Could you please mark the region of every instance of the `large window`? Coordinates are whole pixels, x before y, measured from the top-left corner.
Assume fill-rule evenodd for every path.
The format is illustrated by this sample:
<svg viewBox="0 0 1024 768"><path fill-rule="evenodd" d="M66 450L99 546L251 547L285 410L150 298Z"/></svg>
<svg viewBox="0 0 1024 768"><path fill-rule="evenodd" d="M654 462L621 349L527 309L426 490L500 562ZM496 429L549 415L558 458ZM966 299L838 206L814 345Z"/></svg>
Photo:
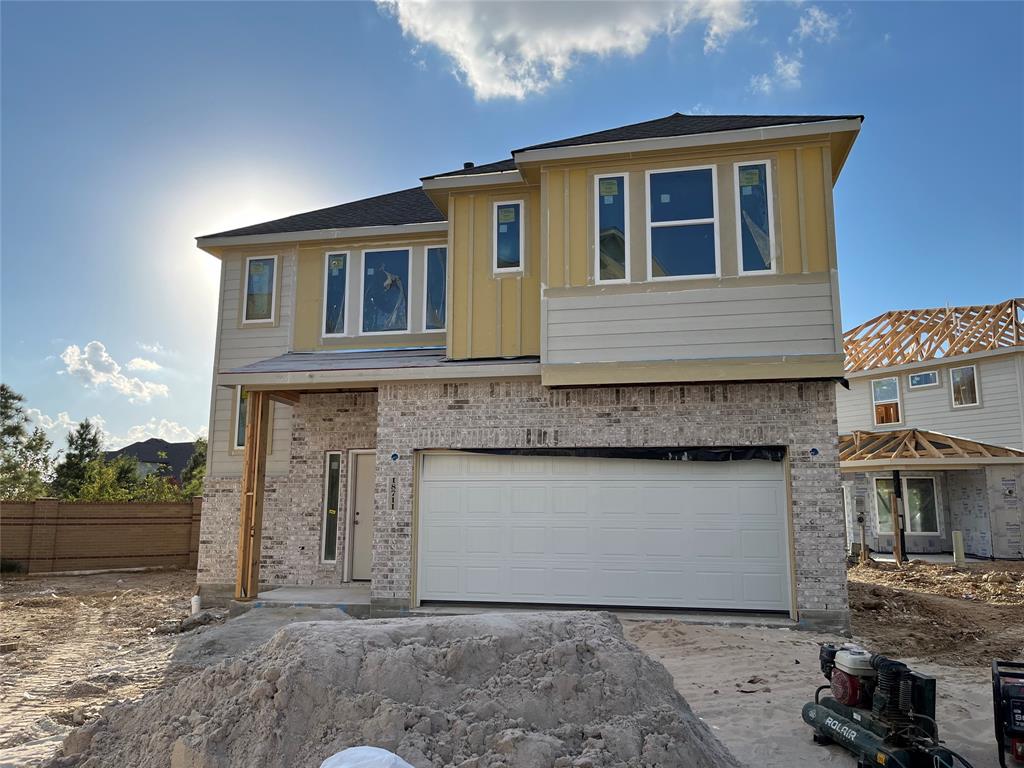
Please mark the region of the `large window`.
<svg viewBox="0 0 1024 768"><path fill-rule="evenodd" d="M243 311L243 322L274 322L274 309L275 277L277 256L268 257L251 257L246 260L245 291L245 301Z"/></svg>
<svg viewBox="0 0 1024 768"><path fill-rule="evenodd" d="M327 563L337 562L337 555L338 520L340 504L340 473L342 454L338 453L327 453L327 473L325 493L321 561Z"/></svg>
<svg viewBox="0 0 1024 768"><path fill-rule="evenodd" d="M244 448L245 440L247 418L248 394L241 386L236 387L235 412L235 431L233 448L240 449Z"/></svg>
<svg viewBox="0 0 1024 768"><path fill-rule="evenodd" d="M361 327L364 333L393 333L406 332L409 327L408 294L410 253L408 249L368 251L363 252Z"/></svg>
<svg viewBox="0 0 1024 768"><path fill-rule="evenodd" d="M695 168L648 172L648 272L651 280L713 276L718 275L717 201L715 171L714 167Z"/></svg>
<svg viewBox="0 0 1024 768"><path fill-rule="evenodd" d="M979 405L976 367L972 365L950 369L950 374L953 408Z"/></svg>
<svg viewBox="0 0 1024 768"><path fill-rule="evenodd" d="M439 330L444 330L446 326L446 285L447 247L427 247L425 254L425 278L424 330L428 331Z"/></svg>
<svg viewBox="0 0 1024 768"><path fill-rule="evenodd" d="M626 282L630 279L629 258L628 214L629 210L628 193L628 174L595 175L595 250L596 254L595 275L596 282Z"/></svg>
<svg viewBox="0 0 1024 768"><path fill-rule="evenodd" d="M347 308L346 295L347 291L349 254L345 252L333 252L325 254L324 303L324 320L323 335L328 337L335 336L346 335Z"/></svg>
<svg viewBox="0 0 1024 768"><path fill-rule="evenodd" d="M523 262L523 201L508 201L494 203L494 231L493 235L494 269L496 273L521 271Z"/></svg>
<svg viewBox="0 0 1024 768"><path fill-rule="evenodd" d="M898 379L894 376L882 379L878 379L871 382L875 425L897 424L901 422Z"/></svg>
<svg viewBox="0 0 1024 768"><path fill-rule="evenodd" d="M894 491L894 483L892 479L886 478L875 478L877 525L879 533L892 533L893 529L893 524L891 504L892 495Z"/></svg>
<svg viewBox="0 0 1024 768"><path fill-rule="evenodd" d="M737 240L740 257L740 274L774 271L775 251L774 225L772 209L770 163L766 161L735 163L737 234Z"/></svg>
<svg viewBox="0 0 1024 768"><path fill-rule="evenodd" d="M939 527L937 503L934 478L928 477L909 477L904 479L904 495L906 507L906 528L908 533L936 534L940 531Z"/></svg>

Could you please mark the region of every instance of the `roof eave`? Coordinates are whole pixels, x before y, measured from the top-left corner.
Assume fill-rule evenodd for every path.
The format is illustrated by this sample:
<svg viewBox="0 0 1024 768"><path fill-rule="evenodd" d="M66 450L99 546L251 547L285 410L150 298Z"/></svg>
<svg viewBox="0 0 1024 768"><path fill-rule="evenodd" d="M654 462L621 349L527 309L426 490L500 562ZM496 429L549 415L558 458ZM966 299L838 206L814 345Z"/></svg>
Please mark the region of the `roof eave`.
<svg viewBox="0 0 1024 768"><path fill-rule="evenodd" d="M515 170L441 177L437 178L422 178L423 189L428 192L432 190L447 190L499 185L522 183L523 179L520 170Z"/></svg>
<svg viewBox="0 0 1024 768"><path fill-rule="evenodd" d="M418 234L425 233L447 233L448 221L405 224L341 228L236 236L217 236L196 238L196 243L199 248L216 256L220 254L214 250L226 246L267 245L287 243L367 237Z"/></svg>
<svg viewBox="0 0 1024 768"><path fill-rule="evenodd" d="M761 140L771 140L843 132L859 133L862 117L806 123L797 123L785 125L703 133L678 136L608 142L543 149L524 149L512 151L516 164L576 159L615 154L624 154L678 149Z"/></svg>
<svg viewBox="0 0 1024 768"><path fill-rule="evenodd" d="M856 460L840 462L840 470L846 472L854 472L874 470L909 470L940 469L944 470L959 469L975 469L980 466L993 465L1024 465L1024 457L1006 456L1002 457L948 457L940 458L930 457L912 458Z"/></svg>

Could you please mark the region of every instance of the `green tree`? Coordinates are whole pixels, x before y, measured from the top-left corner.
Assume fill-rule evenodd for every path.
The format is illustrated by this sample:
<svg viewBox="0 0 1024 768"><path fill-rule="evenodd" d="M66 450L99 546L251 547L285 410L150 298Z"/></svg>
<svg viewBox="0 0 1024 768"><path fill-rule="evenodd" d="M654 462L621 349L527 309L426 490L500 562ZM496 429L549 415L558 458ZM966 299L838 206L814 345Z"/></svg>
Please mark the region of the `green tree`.
<svg viewBox="0 0 1024 768"><path fill-rule="evenodd" d="M84 464L82 481L72 499L78 501L113 503L131 501L137 484L137 463L133 458L121 456L109 462L100 457Z"/></svg>
<svg viewBox="0 0 1024 768"><path fill-rule="evenodd" d="M55 494L62 499L69 500L76 499L86 479L87 464L102 458L100 430L87 419L83 419L67 436L67 448L62 462L57 466L52 486Z"/></svg>
<svg viewBox="0 0 1024 768"><path fill-rule="evenodd" d="M186 501L194 496L202 495L206 467L208 443L206 438L200 437L195 441L192 455L183 470L181 475L183 496Z"/></svg>
<svg viewBox="0 0 1024 768"><path fill-rule="evenodd" d="M28 428L29 420L23 407L24 397L5 384L0 384L0 499L13 500L26 500L46 495L46 480L52 468L52 460L49 454L52 443L38 426L29 432Z"/></svg>

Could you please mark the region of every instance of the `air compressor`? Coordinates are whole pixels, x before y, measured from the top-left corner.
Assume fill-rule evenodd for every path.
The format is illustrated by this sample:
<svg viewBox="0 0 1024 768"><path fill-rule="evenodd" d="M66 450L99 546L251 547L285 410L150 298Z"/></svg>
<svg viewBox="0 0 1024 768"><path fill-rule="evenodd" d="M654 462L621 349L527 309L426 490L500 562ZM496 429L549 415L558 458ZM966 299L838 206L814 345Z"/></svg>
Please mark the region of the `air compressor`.
<svg viewBox="0 0 1024 768"><path fill-rule="evenodd" d="M802 717L814 730L814 742L821 744L838 744L853 753L858 759L858 768L883 766L887 768L973 768L967 760L939 741L938 726L935 718L936 682L934 678L914 671L902 662L869 652L853 644L822 644L819 653L821 672L830 683L816 689L814 701L803 706ZM831 695L821 696L827 690Z"/></svg>
<svg viewBox="0 0 1024 768"><path fill-rule="evenodd" d="M1007 768L1006 755L1009 754L1017 764L1024 766L1024 662L992 661L993 710L996 740L1001 768Z"/></svg>

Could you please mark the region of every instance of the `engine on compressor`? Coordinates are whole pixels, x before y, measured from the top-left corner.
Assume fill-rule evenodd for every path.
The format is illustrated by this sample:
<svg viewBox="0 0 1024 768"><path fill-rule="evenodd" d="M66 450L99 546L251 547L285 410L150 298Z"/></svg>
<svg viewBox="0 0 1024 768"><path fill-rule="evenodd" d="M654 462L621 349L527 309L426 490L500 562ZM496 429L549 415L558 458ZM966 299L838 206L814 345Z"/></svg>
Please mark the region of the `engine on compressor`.
<svg viewBox="0 0 1024 768"><path fill-rule="evenodd" d="M815 701L804 705L802 717L814 730L814 740L820 744L837 743L855 754L860 768L883 766L895 768L954 768L957 764L971 767L967 761L939 742L935 711L936 679L913 671L903 663L849 644L838 646L823 643L819 653L821 671L830 683L816 690Z"/></svg>

